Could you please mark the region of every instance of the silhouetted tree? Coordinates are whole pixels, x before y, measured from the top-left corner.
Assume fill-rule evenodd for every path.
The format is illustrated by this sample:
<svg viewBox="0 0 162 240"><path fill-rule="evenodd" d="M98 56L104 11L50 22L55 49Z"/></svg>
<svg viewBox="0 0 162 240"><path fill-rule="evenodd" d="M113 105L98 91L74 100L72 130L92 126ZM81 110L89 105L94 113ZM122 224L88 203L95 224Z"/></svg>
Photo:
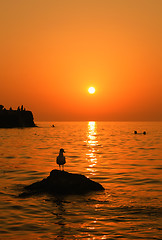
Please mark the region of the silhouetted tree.
<svg viewBox="0 0 162 240"><path fill-rule="evenodd" d="M23 104L21 107L21 111L23 111Z"/></svg>
<svg viewBox="0 0 162 240"><path fill-rule="evenodd" d="M17 111L20 111L20 107L18 105Z"/></svg>
<svg viewBox="0 0 162 240"><path fill-rule="evenodd" d="M10 107L9 110L12 111L12 107Z"/></svg>

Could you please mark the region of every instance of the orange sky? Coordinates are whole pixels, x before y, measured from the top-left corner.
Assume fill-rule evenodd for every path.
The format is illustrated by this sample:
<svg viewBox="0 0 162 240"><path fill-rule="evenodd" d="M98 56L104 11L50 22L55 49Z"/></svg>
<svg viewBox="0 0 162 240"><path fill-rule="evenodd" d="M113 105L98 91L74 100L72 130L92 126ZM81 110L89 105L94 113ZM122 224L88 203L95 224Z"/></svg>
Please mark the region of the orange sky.
<svg viewBox="0 0 162 240"><path fill-rule="evenodd" d="M0 103L7 108L11 106L15 108L22 103L27 109L32 110L36 121L79 120L162 120L162 36L161 32L162 26L162 0L156 0L58 0L0 0L0 69L1 92L0 97ZM91 85L97 89L94 95L88 94L88 89Z"/></svg>

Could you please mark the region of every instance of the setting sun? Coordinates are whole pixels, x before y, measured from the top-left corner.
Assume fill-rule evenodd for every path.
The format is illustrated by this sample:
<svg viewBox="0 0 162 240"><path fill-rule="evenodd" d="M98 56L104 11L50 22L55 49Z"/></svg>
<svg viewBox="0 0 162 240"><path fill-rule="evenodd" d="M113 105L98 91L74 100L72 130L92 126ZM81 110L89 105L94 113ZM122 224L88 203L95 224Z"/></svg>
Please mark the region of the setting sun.
<svg viewBox="0 0 162 240"><path fill-rule="evenodd" d="M96 90L95 89L94 87L90 87L88 90L88 91L90 94L94 94Z"/></svg>

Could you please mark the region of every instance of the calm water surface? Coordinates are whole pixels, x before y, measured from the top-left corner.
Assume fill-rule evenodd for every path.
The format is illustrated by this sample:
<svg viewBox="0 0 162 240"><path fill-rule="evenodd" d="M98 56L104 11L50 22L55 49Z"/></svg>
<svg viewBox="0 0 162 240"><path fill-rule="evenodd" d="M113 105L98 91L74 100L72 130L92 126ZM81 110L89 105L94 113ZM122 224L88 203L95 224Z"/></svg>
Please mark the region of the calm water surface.
<svg viewBox="0 0 162 240"><path fill-rule="evenodd" d="M162 157L162 123L108 122L55 122L55 128L50 127L52 123L42 123L38 122L38 128L20 129L0 129L0 235L0 239L18 239L22 240L33 239L144 239L162 239L162 216L161 199L162 167L161 163ZM74 173L80 173L102 184L106 190L103 192L91 193L87 195L76 196L56 197L47 195L24 198L19 198L18 196L24 186L47 177L52 169L57 168L56 161L56 157L61 147L65 149L65 154L67 162L65 166L65 170ZM140 134L135 136L133 133L135 129L139 132L147 131L147 135Z"/></svg>

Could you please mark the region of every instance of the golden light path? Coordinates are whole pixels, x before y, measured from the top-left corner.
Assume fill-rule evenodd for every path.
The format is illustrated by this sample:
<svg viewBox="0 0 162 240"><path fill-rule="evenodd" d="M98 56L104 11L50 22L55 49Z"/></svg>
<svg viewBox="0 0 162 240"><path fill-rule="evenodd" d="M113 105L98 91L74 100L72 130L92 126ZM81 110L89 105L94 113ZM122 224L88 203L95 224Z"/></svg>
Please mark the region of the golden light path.
<svg viewBox="0 0 162 240"><path fill-rule="evenodd" d="M98 144L97 138L96 135L96 122L88 122L88 126L87 139L87 144L89 148L88 153L86 154L87 156L87 158L89 165L90 166L86 169L91 173L89 174L95 175L95 166L97 163L96 149L95 148Z"/></svg>

